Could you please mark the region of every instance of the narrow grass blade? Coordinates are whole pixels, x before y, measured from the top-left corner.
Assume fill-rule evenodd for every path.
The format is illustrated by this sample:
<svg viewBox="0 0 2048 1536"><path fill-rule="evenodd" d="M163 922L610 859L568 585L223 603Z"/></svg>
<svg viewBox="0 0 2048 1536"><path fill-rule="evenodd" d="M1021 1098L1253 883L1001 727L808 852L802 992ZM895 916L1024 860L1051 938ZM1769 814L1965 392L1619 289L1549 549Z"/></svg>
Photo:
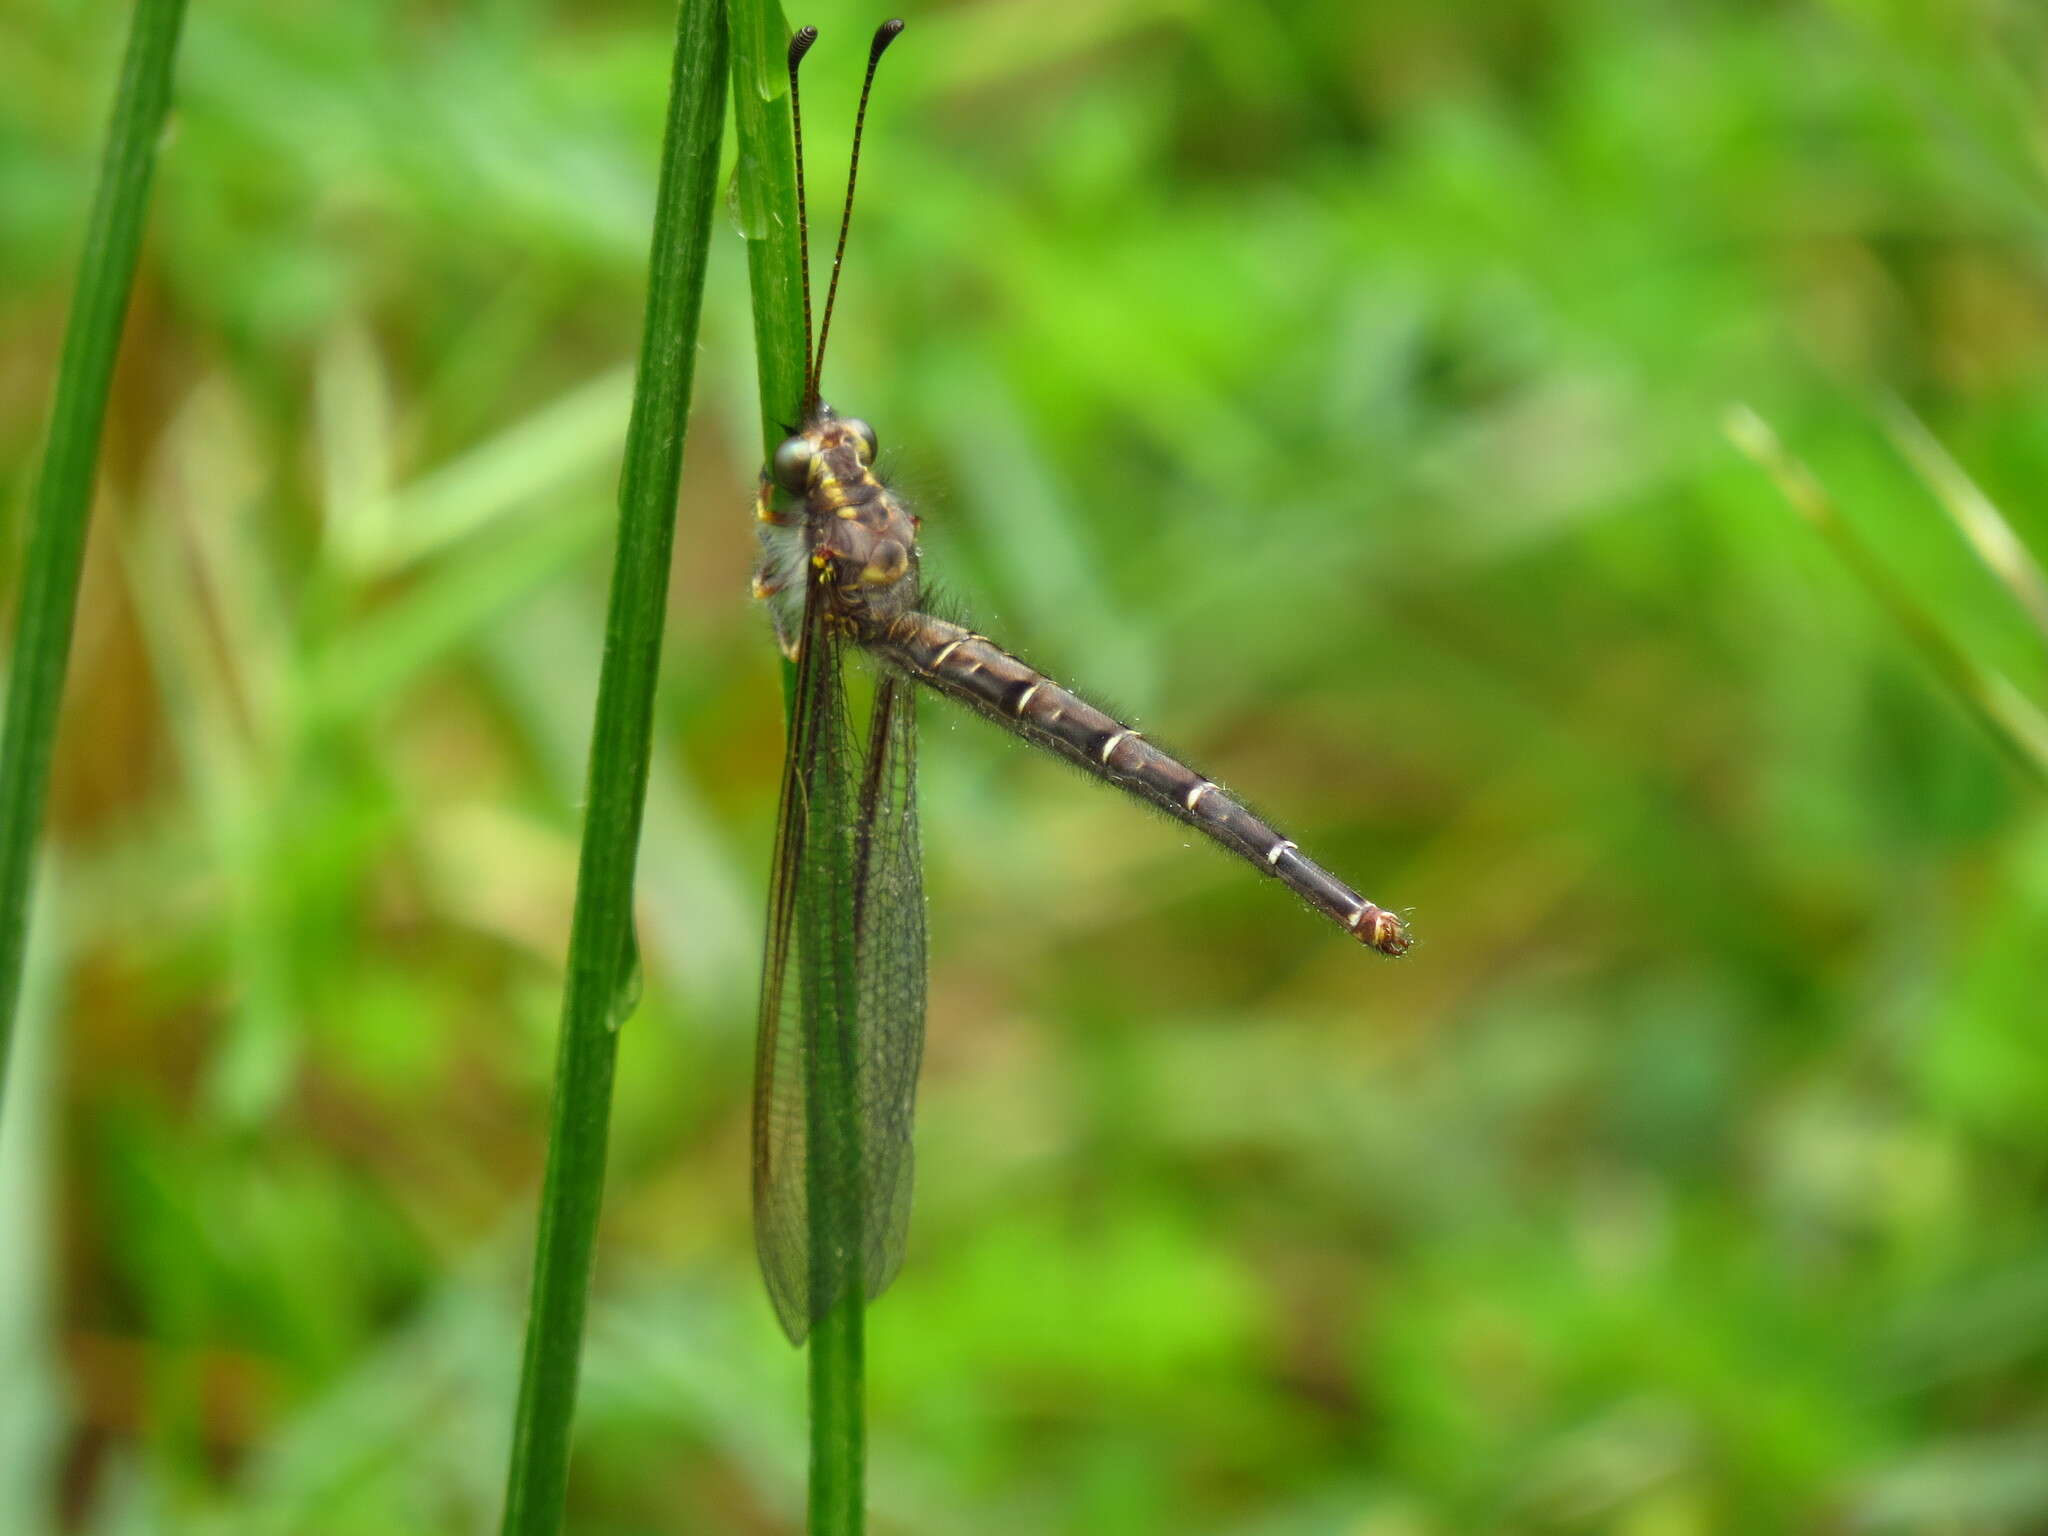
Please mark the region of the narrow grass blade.
<svg viewBox="0 0 2048 1536"><path fill-rule="evenodd" d="M620 1001L638 985L631 926L634 871L648 771L655 695L675 514L723 122L727 41L723 0L685 0L679 15L639 365L620 484L620 522L590 758L585 825L569 951L549 1148L539 1217L533 1285L503 1527L508 1536L556 1532L561 1526L587 1291L602 1192Z"/></svg>
<svg viewBox="0 0 2048 1536"><path fill-rule="evenodd" d="M4 1092L6 1061L26 939L31 881L68 658L103 423L113 370L138 257L158 141L169 105L173 66L185 8L184 0L137 0L60 363L45 454L33 497L0 760L0 1092Z"/></svg>
<svg viewBox="0 0 2048 1536"><path fill-rule="evenodd" d="M10 1091L15 1099L0 1122L0 1249L8 1258L0 1268L0 1447L0 1531L59 1530L60 1481L73 1420L67 1371L61 1366L56 1212L62 1198L57 1133L64 1102L56 1038L66 934L40 944L27 966L22 987L20 1043ZM52 883L45 887L43 922L50 918Z"/></svg>
<svg viewBox="0 0 2048 1536"><path fill-rule="evenodd" d="M857 1263L833 1310L814 1323L808 1343L810 1375L809 1533L813 1536L856 1536L865 1529L864 1322L865 1303Z"/></svg>
<svg viewBox="0 0 2048 1536"><path fill-rule="evenodd" d="M1895 444L1918 471L1986 567L2004 585L2044 639L2048 642L2048 577L2001 512L1928 429L1903 403L1892 399L1885 408L1886 425Z"/></svg>
<svg viewBox="0 0 2048 1536"><path fill-rule="evenodd" d="M799 413L805 366L799 235L796 217L795 167L785 57L792 32L776 0L732 0L734 121L737 152L735 196L742 232L746 239L759 381L764 453L771 453Z"/></svg>
<svg viewBox="0 0 2048 1536"><path fill-rule="evenodd" d="M736 199L748 249L765 458L800 412L805 356L793 145L785 76L790 28L775 0L733 0L735 129L738 145ZM864 1528L864 1301L858 1242L846 1254L851 1269L838 1305L813 1324L809 1340L811 1429L809 1527L814 1536L848 1536ZM857 1147L857 1108L850 1079L837 1095L812 1093L808 1145L814 1148ZM810 1209L814 1233L858 1231L845 1212L832 1212L814 1197ZM814 935L832 931L851 934L852 922L828 923L822 913L799 914L811 936L801 944L807 957L819 954ZM794 671L784 666L785 699L794 703ZM853 974L849 963L838 974Z"/></svg>
<svg viewBox="0 0 2048 1536"><path fill-rule="evenodd" d="M1730 410L1723 428L1736 447L1770 474L1790 504L1828 540L1838 556L1922 653L1942 679L2015 762L2039 782L2048 785L2048 716L2003 675L1982 667L1968 657L1936 620L1898 583L1874 552L1855 534L1810 469L1785 449L1770 426L1750 408L1739 406Z"/></svg>

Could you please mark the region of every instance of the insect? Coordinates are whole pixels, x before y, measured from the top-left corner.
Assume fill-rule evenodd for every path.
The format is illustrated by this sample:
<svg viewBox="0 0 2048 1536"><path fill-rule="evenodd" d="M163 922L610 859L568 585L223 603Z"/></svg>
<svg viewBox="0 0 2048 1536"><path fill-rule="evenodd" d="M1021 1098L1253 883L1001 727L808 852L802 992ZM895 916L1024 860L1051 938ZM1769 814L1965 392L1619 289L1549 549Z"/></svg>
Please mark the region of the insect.
<svg viewBox="0 0 2048 1536"><path fill-rule="evenodd" d="M902 1261L909 1211L912 1112L925 1014L925 923L916 796L916 699L923 688L936 692L1211 837L1384 955L1400 955L1411 942L1403 921L1333 876L1217 784L981 635L924 610L915 514L875 475L876 434L865 421L835 412L818 393L857 177L861 131L878 61L904 25L891 19L875 33L857 111L847 190L828 292L814 345L797 73L817 31L799 29L788 50L807 347L802 417L762 471L756 510L764 550L754 595L769 602L780 644L797 665L770 896L759 1025L753 1149L757 1244L767 1286L784 1330L799 1344L856 1278L870 1300L888 1285ZM879 671L864 733L855 733L844 674L848 651L865 652ZM823 1134L810 1114L814 1097L830 1090L858 1105L854 1123Z"/></svg>

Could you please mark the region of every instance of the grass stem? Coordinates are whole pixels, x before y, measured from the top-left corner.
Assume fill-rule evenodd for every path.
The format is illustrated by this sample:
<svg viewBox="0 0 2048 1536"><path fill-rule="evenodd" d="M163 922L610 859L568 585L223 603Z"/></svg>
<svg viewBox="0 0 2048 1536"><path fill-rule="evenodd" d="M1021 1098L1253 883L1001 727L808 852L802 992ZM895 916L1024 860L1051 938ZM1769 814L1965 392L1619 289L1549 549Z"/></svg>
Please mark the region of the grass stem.
<svg viewBox="0 0 2048 1536"><path fill-rule="evenodd" d="M759 377L764 456L771 453L800 413L805 357L795 166L786 73L790 28L775 0L734 0L734 92L741 222L747 241ZM813 1536L854 1536L864 1527L864 1295L857 1211L834 1211L831 1200L856 1199L857 1180L812 1179L808 1204L816 1260L846 1266L837 1286L823 1276L815 1291L839 1298L814 1324L809 1337L811 1458L808 1526ZM817 1064L826 1057L812 1040L806 1145L821 1159L859 1159L857 1085L846 1073L825 1071ZM852 923L815 910L799 913L801 964L817 964L824 935L851 935ZM855 1006L851 994L833 997L832 1011L849 1023ZM843 984L853 977L852 956L840 956L830 971ZM785 699L794 706L793 669L784 667ZM821 889L851 891L852 880L820 881ZM812 1020L820 1035L831 1032L831 1021Z"/></svg>
<svg viewBox="0 0 2048 1536"><path fill-rule="evenodd" d="M158 143L169 106L174 62L185 8L184 0L137 0L109 129L61 357L44 457L33 498L0 756L0 1102L4 1102L6 1063L26 944L34 865L69 654L100 445L111 381L138 258Z"/></svg>
<svg viewBox="0 0 2048 1536"><path fill-rule="evenodd" d="M2048 785L2048 716L2004 675L1975 662L1955 639L1948 628L1907 591L1865 540L1858 536L1813 472L1785 448L1770 425L1745 405L1730 409L1723 426L1732 442L1771 476L1790 505L1825 538L1838 557L1924 657L1939 678L2021 770L2039 784Z"/></svg>
<svg viewBox="0 0 2048 1536"><path fill-rule="evenodd" d="M553 1112L539 1218L531 1302L503 1526L507 1536L539 1536L561 1528L587 1293L602 1193L618 1029L638 992L632 921L634 874L650 756L653 714L678 488L723 124L727 41L724 0L684 0L680 11L653 235L643 336L619 491L620 521L588 773L587 807L568 959Z"/></svg>

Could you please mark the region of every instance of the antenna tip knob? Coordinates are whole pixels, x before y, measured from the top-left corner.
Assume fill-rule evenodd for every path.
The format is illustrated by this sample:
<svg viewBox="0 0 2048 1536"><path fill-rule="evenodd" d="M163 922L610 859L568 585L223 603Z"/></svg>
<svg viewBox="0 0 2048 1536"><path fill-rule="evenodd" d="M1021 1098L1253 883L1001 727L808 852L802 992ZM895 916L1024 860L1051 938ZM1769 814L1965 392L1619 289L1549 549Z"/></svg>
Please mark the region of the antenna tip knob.
<svg viewBox="0 0 2048 1536"><path fill-rule="evenodd" d="M882 23L875 33L871 46L870 55L871 63L878 60L887 48L904 29L906 23L900 18L891 18Z"/></svg>
<svg viewBox="0 0 2048 1536"><path fill-rule="evenodd" d="M790 41L788 52L788 66L791 71L795 70L804 56L817 39L818 32L815 26L805 25L796 30Z"/></svg>

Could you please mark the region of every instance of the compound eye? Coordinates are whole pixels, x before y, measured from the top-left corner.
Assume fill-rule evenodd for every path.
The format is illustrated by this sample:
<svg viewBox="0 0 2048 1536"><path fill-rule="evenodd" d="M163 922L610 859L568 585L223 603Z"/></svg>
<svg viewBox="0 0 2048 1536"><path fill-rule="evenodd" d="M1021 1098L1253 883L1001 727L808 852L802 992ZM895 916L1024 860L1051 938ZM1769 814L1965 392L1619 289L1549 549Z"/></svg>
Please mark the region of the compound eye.
<svg viewBox="0 0 2048 1536"><path fill-rule="evenodd" d="M868 423L859 418L846 418L840 424L857 438L859 445L859 459L864 466L872 464L876 456L878 445L876 434Z"/></svg>
<svg viewBox="0 0 2048 1536"><path fill-rule="evenodd" d="M803 496L808 489L810 467L813 455L813 445L805 436L793 436L784 440L775 451L771 466L772 477L783 490L795 496Z"/></svg>

